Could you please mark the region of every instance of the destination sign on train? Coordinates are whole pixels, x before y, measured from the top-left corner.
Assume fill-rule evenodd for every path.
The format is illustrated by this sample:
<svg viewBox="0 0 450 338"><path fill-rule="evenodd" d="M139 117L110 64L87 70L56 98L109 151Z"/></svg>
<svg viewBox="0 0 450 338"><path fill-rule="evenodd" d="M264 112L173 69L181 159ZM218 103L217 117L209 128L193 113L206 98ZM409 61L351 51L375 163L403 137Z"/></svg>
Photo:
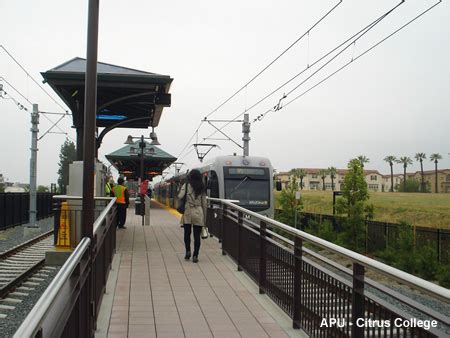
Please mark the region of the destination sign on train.
<svg viewBox="0 0 450 338"><path fill-rule="evenodd" d="M241 167L239 168L229 168L228 171L230 175L264 175L265 172L264 169L256 168L249 168Z"/></svg>

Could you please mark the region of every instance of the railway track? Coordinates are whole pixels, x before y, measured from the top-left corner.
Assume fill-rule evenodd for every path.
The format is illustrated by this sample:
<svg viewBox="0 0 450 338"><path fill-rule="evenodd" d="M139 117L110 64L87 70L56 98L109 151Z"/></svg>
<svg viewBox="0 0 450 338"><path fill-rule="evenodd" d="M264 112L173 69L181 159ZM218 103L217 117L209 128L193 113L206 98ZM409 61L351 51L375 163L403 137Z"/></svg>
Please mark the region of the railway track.
<svg viewBox="0 0 450 338"><path fill-rule="evenodd" d="M49 231L9 250L0 254L0 319L8 317L14 310L17 305L22 302L23 298L28 296L30 292L50 275L47 274L55 268L51 267L44 267L45 257L45 252L53 247L53 231Z"/></svg>

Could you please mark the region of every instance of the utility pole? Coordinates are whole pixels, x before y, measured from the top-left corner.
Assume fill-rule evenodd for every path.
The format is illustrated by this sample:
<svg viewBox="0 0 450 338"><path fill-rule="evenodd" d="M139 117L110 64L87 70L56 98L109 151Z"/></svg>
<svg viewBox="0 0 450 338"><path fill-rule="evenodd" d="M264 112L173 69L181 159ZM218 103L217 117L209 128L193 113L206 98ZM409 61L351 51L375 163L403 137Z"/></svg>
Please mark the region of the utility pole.
<svg viewBox="0 0 450 338"><path fill-rule="evenodd" d="M84 120L83 159L83 188L82 211L82 227L81 236L86 237L93 238L94 210L95 205L94 196L94 179L96 144L95 134L96 126L97 96L97 67L98 45L99 0L89 0L88 11L87 51L86 64L85 89Z"/></svg>
<svg viewBox="0 0 450 338"><path fill-rule="evenodd" d="M250 139L249 135L250 131L249 114L247 113L245 114L244 115L244 120L242 125L243 139L242 137L243 143L243 156L249 156L249 143Z"/></svg>
<svg viewBox="0 0 450 338"><path fill-rule="evenodd" d="M37 156L37 152L38 150L37 145L37 141L39 118L38 104L33 104L33 109L31 115L31 120L32 126L30 130L31 132L31 149L30 166L30 175L29 182L30 186L29 215L29 220L28 227L33 228L37 228L36 219L37 214L36 205L36 189Z"/></svg>

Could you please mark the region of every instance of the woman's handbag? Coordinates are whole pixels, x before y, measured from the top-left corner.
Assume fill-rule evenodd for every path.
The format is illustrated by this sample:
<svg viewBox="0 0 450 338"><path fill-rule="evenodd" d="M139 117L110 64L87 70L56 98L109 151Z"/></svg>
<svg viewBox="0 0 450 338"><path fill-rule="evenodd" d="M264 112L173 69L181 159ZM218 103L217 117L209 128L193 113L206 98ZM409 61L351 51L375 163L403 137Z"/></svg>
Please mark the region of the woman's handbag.
<svg viewBox="0 0 450 338"><path fill-rule="evenodd" d="M181 199L179 199L178 208L177 206L177 211L182 214L184 214L185 210L185 208L187 197L187 188L188 190L187 181L185 184L185 194L183 198Z"/></svg>
<svg viewBox="0 0 450 338"><path fill-rule="evenodd" d="M201 238L203 239L207 239L209 236L208 228L205 226L203 226L201 232Z"/></svg>

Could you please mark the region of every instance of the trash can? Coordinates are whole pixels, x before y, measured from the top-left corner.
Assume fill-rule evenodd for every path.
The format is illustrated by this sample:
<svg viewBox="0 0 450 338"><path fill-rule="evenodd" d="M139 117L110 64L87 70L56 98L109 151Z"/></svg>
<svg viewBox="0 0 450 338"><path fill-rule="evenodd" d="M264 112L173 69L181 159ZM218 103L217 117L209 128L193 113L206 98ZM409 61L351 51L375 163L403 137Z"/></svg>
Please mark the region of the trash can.
<svg viewBox="0 0 450 338"><path fill-rule="evenodd" d="M135 202L135 215L139 215L144 216L145 214L145 204L141 202L141 196L137 196Z"/></svg>

